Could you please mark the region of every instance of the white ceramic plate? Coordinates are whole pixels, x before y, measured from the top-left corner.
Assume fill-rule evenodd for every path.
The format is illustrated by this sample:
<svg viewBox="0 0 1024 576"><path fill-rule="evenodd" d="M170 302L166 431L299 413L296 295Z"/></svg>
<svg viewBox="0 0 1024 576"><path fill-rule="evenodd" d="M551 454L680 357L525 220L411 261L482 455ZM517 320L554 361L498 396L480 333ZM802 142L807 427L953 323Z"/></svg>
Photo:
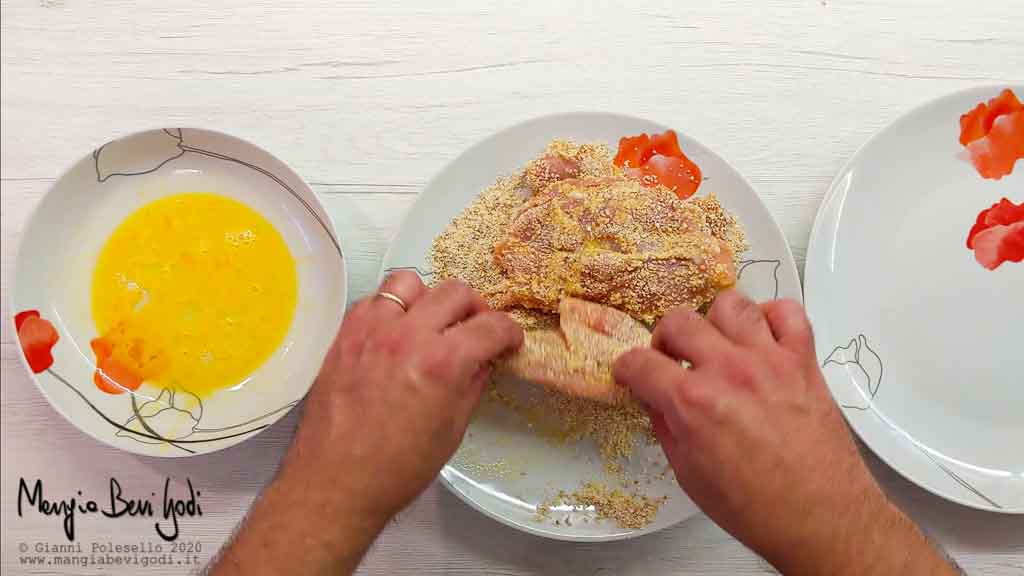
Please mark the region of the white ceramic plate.
<svg viewBox="0 0 1024 576"><path fill-rule="evenodd" d="M199 129L168 129L140 132L108 143L83 158L61 177L42 200L29 221L19 247L11 305L12 313L35 309L57 329L60 338L52 350L54 364L34 375L35 383L58 412L82 430L101 441L124 450L154 456L185 456L219 450L250 437L287 413L305 395L336 332L346 303L346 277L343 257L328 217L307 185L288 166L256 146L224 134ZM145 382L134 394L110 395L93 385L95 362L89 343L97 335L90 308L91 275L102 245L124 218L146 203L174 193L203 191L235 198L261 213L280 232L295 259L299 285L297 304L291 326L280 348L241 385L201 399L186 390L159 389Z"/></svg>
<svg viewBox="0 0 1024 576"><path fill-rule="evenodd" d="M1002 87L984 87L945 96L913 110L874 136L839 173L820 208L811 238L805 270L806 303L816 331L817 352L833 395L842 406L848 422L877 455L912 481L943 497L972 507L1003 512L1024 512L1024 370L1020 361L1024 346L1024 263L1007 262L992 271L980 266L964 242L979 212L1005 197L1017 203L1024 201L1024 162L1018 161L1014 173L999 180L984 180L965 158L959 141L959 116L998 93ZM1024 97L1024 86L1014 86L1015 93Z"/></svg>
<svg viewBox="0 0 1024 576"><path fill-rule="evenodd" d="M651 485L647 491L652 496L668 495L669 499L659 512L655 521L643 529L623 529L608 521L583 521L576 514L570 525L553 521L569 515L566 510L553 510L550 521L536 521L537 506L559 489L572 491L585 481L607 479L594 445L557 445L538 436L501 407L485 405L473 422L458 455L441 471L444 484L468 504L501 522L538 535L564 540L597 541L629 538L671 526L694 514L698 509L677 486L671 474ZM480 142L451 162L428 184L408 214L383 262L382 274L394 269L410 268L427 277L430 273L427 255L435 236L500 175L513 173L541 152L553 138L568 138L580 142L606 142L614 151L621 136L664 131L669 127L632 117L598 113L579 113L542 117L508 128ZM739 218L752 246L741 269L739 286L759 301L780 297L801 298L801 289L795 265L783 235L750 185L725 161L686 135L685 126L675 125L684 152L699 165L706 179L697 194L716 193L724 206ZM659 446L649 446L635 455L627 468L634 474L665 460ZM492 473L495 464L509 468L500 477Z"/></svg>

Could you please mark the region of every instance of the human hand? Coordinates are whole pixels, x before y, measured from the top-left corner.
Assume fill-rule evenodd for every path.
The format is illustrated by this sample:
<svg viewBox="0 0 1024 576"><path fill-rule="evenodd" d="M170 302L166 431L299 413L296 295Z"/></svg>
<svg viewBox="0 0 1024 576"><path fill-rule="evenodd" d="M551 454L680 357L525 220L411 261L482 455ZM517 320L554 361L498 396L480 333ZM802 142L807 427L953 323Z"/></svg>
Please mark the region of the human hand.
<svg viewBox="0 0 1024 576"><path fill-rule="evenodd" d="M757 305L735 290L718 295L706 319L692 311L679 309L664 317L655 329L651 349L635 349L618 358L613 372L651 412L655 432L683 489L713 520L786 573L870 574L925 566L934 573L951 573L951 569L910 522L886 498L867 469L824 382L816 360L811 327L800 304L786 299ZM679 360L691 362L691 368L683 369Z"/></svg>
<svg viewBox="0 0 1024 576"><path fill-rule="evenodd" d="M490 372L490 361L522 344L522 330L506 314L490 311L482 298L464 283L450 280L428 290L414 273L402 270L387 277L380 289L400 298L409 309L376 294L357 303L347 315L310 394L299 430L285 462L284 475L306 470L353 504L358 503L358 514L387 518L400 510L428 486L459 445Z"/></svg>
<svg viewBox="0 0 1024 576"><path fill-rule="evenodd" d="M489 375L491 360L522 344L522 331L507 315L490 311L481 297L463 283L448 281L429 291L412 272L396 272L386 279L380 289L397 297L405 306L378 294L364 299L351 308L308 396L299 429L276 478L260 496L234 540L213 563L211 573L220 576L240 574L351 574L385 522L425 489L457 448Z"/></svg>

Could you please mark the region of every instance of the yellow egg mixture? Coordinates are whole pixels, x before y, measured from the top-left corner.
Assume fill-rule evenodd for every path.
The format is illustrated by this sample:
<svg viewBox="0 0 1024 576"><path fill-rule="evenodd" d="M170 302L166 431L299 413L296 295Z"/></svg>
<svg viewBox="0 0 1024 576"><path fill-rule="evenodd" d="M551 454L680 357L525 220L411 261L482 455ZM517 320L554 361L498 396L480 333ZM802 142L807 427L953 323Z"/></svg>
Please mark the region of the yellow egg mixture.
<svg viewBox="0 0 1024 576"><path fill-rule="evenodd" d="M240 383L275 351L288 331L295 310L297 295L296 264L285 242L270 222L248 206L226 197L208 193L187 193L170 196L145 205L122 222L102 248L92 281L92 314L100 336L93 343L98 369L95 383L106 392L116 393L137 388L143 380L161 387L184 389L201 396Z"/></svg>

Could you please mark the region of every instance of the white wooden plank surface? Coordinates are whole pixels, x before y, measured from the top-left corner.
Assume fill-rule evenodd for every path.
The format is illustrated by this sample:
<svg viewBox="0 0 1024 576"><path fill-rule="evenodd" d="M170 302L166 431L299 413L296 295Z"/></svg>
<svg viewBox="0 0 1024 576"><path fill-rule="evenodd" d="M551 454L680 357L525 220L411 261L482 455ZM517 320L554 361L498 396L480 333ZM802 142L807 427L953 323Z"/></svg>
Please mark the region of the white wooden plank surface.
<svg viewBox="0 0 1024 576"><path fill-rule="evenodd" d="M702 7L668 3L456 2L431 11L418 3L237 1L220 3L2 1L0 100L3 316L8 316L8 289L17 239L32 207L62 170L92 148L118 134L153 126L202 126L223 130L263 145L292 164L319 192L340 229L352 276L353 297L370 291L383 250L421 185L447 161L478 139L514 122L543 113L587 109L627 112L664 121L688 132L734 163L762 195L801 261L815 210L832 175L871 134L917 103L966 86L1024 81L1024 17L1018 0L958 2L809 0L725 1ZM16 515L18 478L42 478L53 496L104 495L110 475L139 495L161 488L164 477L191 478L203 493L203 518L183 524L183 537L203 543L202 560L223 541L270 476L295 427L296 413L248 443L220 453L186 460L157 460L118 453L84 436L54 413L18 365L15 339L5 323L2 335L2 573L56 574L54 567L31 569L19 564L19 544L62 541L57 519ZM770 574L765 564L704 517L635 541L598 545L549 542L513 531L483 518L435 485L385 532L363 566L363 574ZM1024 575L1024 518L970 511L922 492L873 459L872 463L890 494L943 543L972 574ZM77 523L82 542L155 540L151 520L102 521L86 517ZM175 574L186 567L124 568L114 573Z"/></svg>

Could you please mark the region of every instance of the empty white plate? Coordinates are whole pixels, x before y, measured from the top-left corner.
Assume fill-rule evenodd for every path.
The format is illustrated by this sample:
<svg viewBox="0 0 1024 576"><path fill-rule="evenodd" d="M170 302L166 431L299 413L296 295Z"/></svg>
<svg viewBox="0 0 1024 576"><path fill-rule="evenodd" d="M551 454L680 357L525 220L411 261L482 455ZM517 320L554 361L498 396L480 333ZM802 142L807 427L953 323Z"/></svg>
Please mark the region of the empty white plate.
<svg viewBox="0 0 1024 576"><path fill-rule="evenodd" d="M285 164L257 146L224 134L198 129L165 129L141 132L115 140L86 155L55 183L31 216L19 246L11 305L12 313L34 310L57 331L58 339L52 349L52 363L36 366L33 375L39 389L60 414L86 433L119 449L155 456L183 456L214 451L238 443L278 420L305 395L339 326L346 301L345 263L328 217L305 182ZM184 387L162 389L146 382L133 393L103 393L92 381L96 363L89 342L98 335L90 310L91 277L101 248L117 226L140 207L165 196L184 192L209 192L233 198L256 210L279 231L295 261L298 284L297 304L290 327L279 348L241 383L201 398Z"/></svg>
<svg viewBox="0 0 1024 576"><path fill-rule="evenodd" d="M488 406L477 415L457 456L442 470L442 481L461 499L493 518L527 532L558 539L585 541L617 540L652 532L675 524L696 513L697 508L678 487L671 473L646 488L649 496L669 496L653 523L641 529L622 529L611 521L581 521L581 517L564 510L553 511L550 520L537 521L537 507L558 490L573 491L586 481L610 481L593 443L560 445L542 438L499 406ZM670 127L632 117L598 113L578 113L543 117L510 127L480 142L451 162L427 185L405 219L383 262L382 274L397 268L412 268L429 277L428 253L435 237L447 227L448 223L501 175L513 174L542 151L551 139L560 138L584 142L603 142L614 150L621 136L660 132ZM705 179L697 195L714 192L724 207L736 215L746 231L751 248L745 255L738 286L759 301L779 297L802 298L799 278L785 238L753 189L727 162L688 136L684 125L675 125L683 151L700 166ZM664 458L659 445L639 449L626 468L634 474ZM511 468L510 473L496 476L492 471L496 464ZM569 523L553 521L568 516L576 518Z"/></svg>
<svg viewBox="0 0 1024 576"><path fill-rule="evenodd" d="M911 111L873 137L838 174L821 206L811 237L805 272L806 303L816 331L817 352L829 386L851 426L876 454L912 481L941 496L972 507L1003 512L1024 512L1024 263L1005 262L991 271L978 263L965 241L980 212L1005 198L1018 204L1024 201L1024 162L1017 161L1015 172L998 180L981 178L959 142L959 116L1000 93L1004 87L982 87L946 96ZM1024 95L1023 86L1014 86L1017 96Z"/></svg>

